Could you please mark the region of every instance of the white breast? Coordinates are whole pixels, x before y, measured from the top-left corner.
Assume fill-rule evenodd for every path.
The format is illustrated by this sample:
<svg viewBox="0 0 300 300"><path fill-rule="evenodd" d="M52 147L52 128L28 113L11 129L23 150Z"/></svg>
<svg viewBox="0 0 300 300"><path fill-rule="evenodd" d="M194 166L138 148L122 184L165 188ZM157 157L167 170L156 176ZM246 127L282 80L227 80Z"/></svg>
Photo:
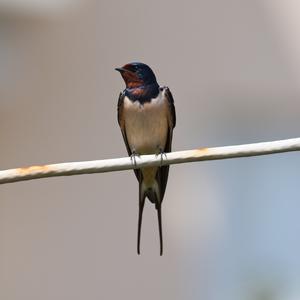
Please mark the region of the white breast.
<svg viewBox="0 0 300 300"><path fill-rule="evenodd" d="M135 151L140 154L145 154L158 153L160 149L164 150L167 137L168 125L168 105L161 90L156 99L153 99L149 102L142 105L138 101L132 102L126 96L124 100L124 116L126 133L129 145L132 151Z"/></svg>

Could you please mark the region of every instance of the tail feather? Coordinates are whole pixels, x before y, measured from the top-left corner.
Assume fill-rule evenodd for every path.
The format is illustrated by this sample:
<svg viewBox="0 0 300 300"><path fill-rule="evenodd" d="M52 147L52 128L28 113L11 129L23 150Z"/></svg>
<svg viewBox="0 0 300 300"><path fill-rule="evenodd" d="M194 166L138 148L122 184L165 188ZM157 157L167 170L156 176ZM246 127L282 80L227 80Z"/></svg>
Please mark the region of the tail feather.
<svg viewBox="0 0 300 300"><path fill-rule="evenodd" d="M159 203L156 208L157 208L158 223L159 229L160 246L160 256L162 256L163 252L163 242L162 229L161 212L161 203Z"/></svg>
<svg viewBox="0 0 300 300"><path fill-rule="evenodd" d="M142 180L140 180L139 185L139 207L138 228L137 249L138 254L140 254L140 240L141 232L142 218L145 201L146 196L150 201L150 202L154 203L157 211L158 223L159 234L160 248L160 255L164 254L163 253L163 244L162 225L161 208L161 204L160 193L159 184L156 183L152 188L148 189L144 189Z"/></svg>
<svg viewBox="0 0 300 300"><path fill-rule="evenodd" d="M145 198L146 196L145 194L142 190L142 180L140 180L139 185L139 208L138 225L137 242L137 253L140 254L140 239L141 233L142 219L144 206L145 202Z"/></svg>

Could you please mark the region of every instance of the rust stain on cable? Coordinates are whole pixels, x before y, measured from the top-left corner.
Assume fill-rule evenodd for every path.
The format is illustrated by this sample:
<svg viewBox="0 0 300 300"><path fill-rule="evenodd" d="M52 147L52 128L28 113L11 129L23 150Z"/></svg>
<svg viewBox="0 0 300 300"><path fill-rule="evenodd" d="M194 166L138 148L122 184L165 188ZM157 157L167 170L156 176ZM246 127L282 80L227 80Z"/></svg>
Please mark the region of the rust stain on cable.
<svg viewBox="0 0 300 300"><path fill-rule="evenodd" d="M33 166L20 168L16 169L16 172L21 175L25 175L30 174L37 172L45 172L54 171L54 168L47 165L42 165L40 166Z"/></svg>
<svg viewBox="0 0 300 300"><path fill-rule="evenodd" d="M208 152L209 152L209 148L200 148L196 149L196 152L199 152L204 154Z"/></svg>

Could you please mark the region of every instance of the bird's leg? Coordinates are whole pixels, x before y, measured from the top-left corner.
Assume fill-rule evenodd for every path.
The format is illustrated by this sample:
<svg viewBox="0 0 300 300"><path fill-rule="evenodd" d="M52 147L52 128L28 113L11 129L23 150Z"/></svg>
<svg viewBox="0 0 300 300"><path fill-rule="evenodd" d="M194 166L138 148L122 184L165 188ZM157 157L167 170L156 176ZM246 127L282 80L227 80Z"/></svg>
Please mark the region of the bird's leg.
<svg viewBox="0 0 300 300"><path fill-rule="evenodd" d="M141 156L136 152L135 148L132 152L131 156L130 157L130 158L133 163L135 167L136 165L136 157L137 157Z"/></svg>
<svg viewBox="0 0 300 300"><path fill-rule="evenodd" d="M160 162L161 162L160 167L162 166L163 162L163 160L164 156L167 160L167 156L163 149L159 147L159 151L160 152L156 153L156 158L159 154L161 159Z"/></svg>

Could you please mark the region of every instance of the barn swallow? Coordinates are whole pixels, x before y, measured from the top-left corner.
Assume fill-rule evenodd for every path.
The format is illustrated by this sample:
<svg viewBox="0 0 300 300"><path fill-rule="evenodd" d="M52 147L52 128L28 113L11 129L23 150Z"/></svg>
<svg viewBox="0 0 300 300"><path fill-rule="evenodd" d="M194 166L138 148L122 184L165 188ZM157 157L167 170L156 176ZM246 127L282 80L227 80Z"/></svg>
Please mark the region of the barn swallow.
<svg viewBox="0 0 300 300"><path fill-rule="evenodd" d="M157 82L155 75L151 68L147 64L136 62L126 64L120 68L116 68L120 73L125 82L126 86L125 90L120 95L118 101L118 121L129 156L135 161L135 155L153 154L160 155L162 160L165 152L171 152L171 147L173 131L176 124L176 117L173 97L168 87L160 87ZM143 211L146 197L154 204L157 211L160 246L160 255L163 255L163 244L161 214L161 206L165 192L169 170L169 166L162 166L158 167L149 167L134 170L136 176L139 183L139 209L138 222L137 245L137 253L140 254L140 240Z"/></svg>

